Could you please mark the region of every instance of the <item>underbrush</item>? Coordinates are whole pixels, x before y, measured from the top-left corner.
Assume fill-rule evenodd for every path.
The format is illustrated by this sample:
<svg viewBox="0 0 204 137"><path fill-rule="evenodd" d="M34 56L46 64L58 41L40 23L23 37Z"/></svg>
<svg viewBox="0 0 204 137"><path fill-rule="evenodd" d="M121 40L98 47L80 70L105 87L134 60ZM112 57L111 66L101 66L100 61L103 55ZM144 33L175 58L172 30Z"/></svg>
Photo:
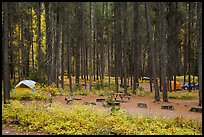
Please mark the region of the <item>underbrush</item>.
<svg viewBox="0 0 204 137"><path fill-rule="evenodd" d="M202 126L200 121L192 120L187 120L182 117L173 118L169 119L165 119L162 117L144 117L140 115L134 116L126 113L121 110L115 111L109 112L111 113L106 113L91 106L76 104L70 105L66 107L60 104L54 103L48 107L44 107L36 101L32 103L36 105L31 105L26 107L18 101L14 100L9 104L5 104L2 108L2 124L14 124L24 130L35 131L41 131L44 133L53 134L68 135L72 134L79 135L129 135L136 135L161 134L165 135L180 134L187 135L202 134Z"/></svg>
<svg viewBox="0 0 204 137"><path fill-rule="evenodd" d="M49 93L46 93L42 91L37 91L33 92L29 91L15 92L14 91L10 93L10 99L17 100L25 100L29 101L38 100L45 101L49 101L51 96L50 95Z"/></svg>
<svg viewBox="0 0 204 137"><path fill-rule="evenodd" d="M186 91L182 92L184 91L178 92L168 92L168 97L172 99L198 99L199 95L198 91L199 92L198 90L193 90L190 92Z"/></svg>

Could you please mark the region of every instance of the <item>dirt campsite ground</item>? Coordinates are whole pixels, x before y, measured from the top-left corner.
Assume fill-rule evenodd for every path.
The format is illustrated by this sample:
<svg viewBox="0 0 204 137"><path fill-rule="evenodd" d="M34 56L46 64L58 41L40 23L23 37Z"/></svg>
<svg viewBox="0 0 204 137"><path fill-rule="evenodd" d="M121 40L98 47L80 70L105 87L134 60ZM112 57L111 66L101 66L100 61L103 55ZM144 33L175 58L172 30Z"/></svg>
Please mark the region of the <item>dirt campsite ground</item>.
<svg viewBox="0 0 204 137"><path fill-rule="evenodd" d="M147 116L151 115L152 116L163 116L167 118L173 117L177 117L182 116L187 119L197 120L202 121L202 113L195 112L191 112L188 110L194 106L198 106L198 100L185 100L173 99L169 99L169 102L160 102L154 103L154 99L151 97L143 97L131 96L129 101L126 99L124 102L120 103L120 109L124 110L124 111L133 115L141 114ZM82 104L85 102L95 102L97 104L92 106L95 107L101 110L108 111L106 112L110 111L110 108L105 108L101 102L97 102L96 102L96 99L99 98L105 98L106 97L94 95L90 95L86 96L77 96L75 97L82 99L80 100L74 100L74 102L80 102L78 103ZM13 129L4 125L2 128L2 134L10 135L13 134L41 134L37 132L31 132L27 133L21 132L17 132ZM70 104L66 104L65 97L63 96L55 96L53 99L54 102L62 103L64 105L68 105ZM165 109L161 109L162 104L163 105L172 105L174 108L174 110ZM147 104L147 108L141 108L137 107L138 102L139 103L145 103ZM143 86L145 90L149 90L149 86L150 85L146 84L141 85Z"/></svg>

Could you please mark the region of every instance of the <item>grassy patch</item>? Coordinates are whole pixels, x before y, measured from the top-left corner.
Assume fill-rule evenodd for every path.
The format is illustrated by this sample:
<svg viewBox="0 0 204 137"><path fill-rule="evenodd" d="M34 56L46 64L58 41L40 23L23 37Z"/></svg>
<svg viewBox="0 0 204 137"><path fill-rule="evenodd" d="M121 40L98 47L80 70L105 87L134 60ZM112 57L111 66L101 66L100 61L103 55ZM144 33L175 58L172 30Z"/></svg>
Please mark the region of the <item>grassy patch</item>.
<svg viewBox="0 0 204 137"><path fill-rule="evenodd" d="M15 92L14 91L10 93L10 99L17 100L26 100L30 101L37 100L45 101L49 101L51 96L50 95L49 93L46 93L42 91L37 91L33 92L29 91Z"/></svg>
<svg viewBox="0 0 204 137"><path fill-rule="evenodd" d="M194 120L187 120L182 117L167 119L162 118L164 117L152 117L134 116L127 114L121 110L113 111L109 113L105 113L91 106L82 105L78 104L71 105L66 107L60 104L53 103L51 107L43 107L41 103L35 102L31 105L26 107L18 101L11 101L11 103L3 106L2 111L2 124L13 124L18 125L19 128L24 129L31 131L36 131L38 130L50 134L71 135L69 134L82 135L101 135L105 134L120 135L147 135L152 134L159 135L157 134L168 135L177 135L175 134L187 135L202 134L202 126L201 122Z"/></svg>
<svg viewBox="0 0 204 137"><path fill-rule="evenodd" d="M198 91L199 92L198 90L193 90L190 92L186 91L184 92L180 91L182 92L168 92L168 97L174 99L198 99L199 95Z"/></svg>

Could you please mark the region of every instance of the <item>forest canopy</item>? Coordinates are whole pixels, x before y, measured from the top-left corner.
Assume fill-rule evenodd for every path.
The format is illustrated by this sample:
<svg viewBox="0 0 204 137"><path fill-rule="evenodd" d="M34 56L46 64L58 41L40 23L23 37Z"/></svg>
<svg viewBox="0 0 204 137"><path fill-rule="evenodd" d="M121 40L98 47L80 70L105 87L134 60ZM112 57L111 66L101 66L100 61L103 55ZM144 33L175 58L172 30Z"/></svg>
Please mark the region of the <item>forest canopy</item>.
<svg viewBox="0 0 204 137"><path fill-rule="evenodd" d="M184 82L195 83L195 76L199 78L200 103L201 105L202 91L202 21L202 3L198 2L2 2L2 67L4 95L8 100L11 86L24 79L31 79L41 83L49 84L54 83L58 86L64 87L64 76L69 77L69 87L72 91L72 83L79 83L79 79L84 79L86 89L86 84L90 84L94 81L99 81L103 83L105 77L108 77L110 82L110 77L115 77L116 93L120 85L124 85L124 90L127 94L127 86L130 82L133 88L132 92L135 94L138 87L139 79L145 76L150 76L150 80L154 85L156 93L163 89L164 97L164 101L167 101L167 91L171 89L168 84L178 76L184 76ZM75 81L71 81L72 77L75 77Z"/></svg>

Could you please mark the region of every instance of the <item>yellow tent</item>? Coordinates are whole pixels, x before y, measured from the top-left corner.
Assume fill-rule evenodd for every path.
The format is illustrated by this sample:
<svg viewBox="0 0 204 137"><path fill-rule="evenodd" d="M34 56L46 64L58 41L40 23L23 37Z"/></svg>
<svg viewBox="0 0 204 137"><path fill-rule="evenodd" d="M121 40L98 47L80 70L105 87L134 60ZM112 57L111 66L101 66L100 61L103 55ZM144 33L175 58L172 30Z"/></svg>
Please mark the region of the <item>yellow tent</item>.
<svg viewBox="0 0 204 137"><path fill-rule="evenodd" d="M18 92L21 92L26 90L27 91L32 91L30 92L35 91L34 85L35 87L36 82L31 80L24 80L20 82L16 85L15 89L17 93Z"/></svg>

